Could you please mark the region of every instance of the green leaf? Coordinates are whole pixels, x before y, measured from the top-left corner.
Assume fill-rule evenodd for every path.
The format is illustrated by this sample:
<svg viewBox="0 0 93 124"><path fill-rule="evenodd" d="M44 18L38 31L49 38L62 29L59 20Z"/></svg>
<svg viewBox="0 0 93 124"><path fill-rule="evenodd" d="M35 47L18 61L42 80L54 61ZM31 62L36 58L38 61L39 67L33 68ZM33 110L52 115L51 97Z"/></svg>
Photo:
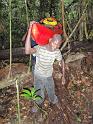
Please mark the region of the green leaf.
<svg viewBox="0 0 93 124"><path fill-rule="evenodd" d="M32 98L35 94L36 96L36 91L34 87L31 88L31 92Z"/></svg>
<svg viewBox="0 0 93 124"><path fill-rule="evenodd" d="M31 92L32 96L35 96L36 94L40 89L36 90L33 86L31 89Z"/></svg>
<svg viewBox="0 0 93 124"><path fill-rule="evenodd" d="M35 93L36 93L41 89L37 89L36 91L35 89Z"/></svg>
<svg viewBox="0 0 93 124"><path fill-rule="evenodd" d="M35 98L35 100L41 100L43 98L41 96L37 95Z"/></svg>
<svg viewBox="0 0 93 124"><path fill-rule="evenodd" d="M23 89L22 93L29 94L30 97L31 95L31 90L28 88L24 88L24 91Z"/></svg>
<svg viewBox="0 0 93 124"><path fill-rule="evenodd" d="M24 88L22 92L22 95L21 96L25 97L27 99L38 100L42 99L42 97L38 95L35 94L41 89L36 90L33 86L32 88L28 89L30 88Z"/></svg>
<svg viewBox="0 0 93 124"><path fill-rule="evenodd" d="M21 96L22 96L29 100L33 98L29 95L24 93L25 94L21 94Z"/></svg>
<svg viewBox="0 0 93 124"><path fill-rule="evenodd" d="M30 98L33 100L35 100L36 95L35 95Z"/></svg>

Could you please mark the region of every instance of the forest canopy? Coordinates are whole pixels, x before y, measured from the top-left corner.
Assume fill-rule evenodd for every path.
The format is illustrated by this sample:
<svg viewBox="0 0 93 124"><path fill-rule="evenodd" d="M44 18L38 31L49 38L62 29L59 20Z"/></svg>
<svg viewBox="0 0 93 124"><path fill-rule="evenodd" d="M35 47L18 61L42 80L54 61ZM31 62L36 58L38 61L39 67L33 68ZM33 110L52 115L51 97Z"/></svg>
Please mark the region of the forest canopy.
<svg viewBox="0 0 93 124"><path fill-rule="evenodd" d="M9 48L9 34L10 30L9 23L10 15L9 17L10 11L11 11L11 27L12 37L13 47L20 46L22 45L22 41L21 43L22 37L26 31L29 23L32 20L40 21L42 18L49 17L54 17L62 23L62 7L64 7L64 13L65 28L67 35L70 35L77 23L82 15L83 13L83 18L73 36L72 39L81 41L85 39L91 39L93 36L93 17L92 19L93 11L93 1L91 0L63 0L65 1L59 0L15 0L10 0L11 2L11 10L10 9L9 4L9 0L5 0L1 0L0 5L0 41L8 45L5 46L8 48ZM0 48L2 44L3 43L0 43ZM64 6L62 4L64 1Z"/></svg>

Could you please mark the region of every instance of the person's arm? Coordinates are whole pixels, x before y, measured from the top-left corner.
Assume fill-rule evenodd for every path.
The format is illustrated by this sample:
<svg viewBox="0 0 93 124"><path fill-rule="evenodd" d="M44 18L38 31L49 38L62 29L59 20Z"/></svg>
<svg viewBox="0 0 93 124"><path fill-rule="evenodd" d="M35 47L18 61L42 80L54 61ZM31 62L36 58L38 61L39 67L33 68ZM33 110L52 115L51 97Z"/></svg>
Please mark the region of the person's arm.
<svg viewBox="0 0 93 124"><path fill-rule="evenodd" d="M56 53L56 59L59 63L60 68L61 66L62 78L62 84L64 85L66 83L65 80L65 65L64 58L63 58L60 50L57 50Z"/></svg>
<svg viewBox="0 0 93 124"><path fill-rule="evenodd" d="M63 58L59 63L59 64L62 69L62 84L64 85L66 83L65 78L65 63Z"/></svg>
<svg viewBox="0 0 93 124"><path fill-rule="evenodd" d="M30 44L31 36L31 32L32 24L36 23L34 22L36 21L32 21L31 23L30 21L30 26L29 27L27 36L25 46L25 53L28 54L32 54L36 52L36 49L35 48L31 48L31 42Z"/></svg>

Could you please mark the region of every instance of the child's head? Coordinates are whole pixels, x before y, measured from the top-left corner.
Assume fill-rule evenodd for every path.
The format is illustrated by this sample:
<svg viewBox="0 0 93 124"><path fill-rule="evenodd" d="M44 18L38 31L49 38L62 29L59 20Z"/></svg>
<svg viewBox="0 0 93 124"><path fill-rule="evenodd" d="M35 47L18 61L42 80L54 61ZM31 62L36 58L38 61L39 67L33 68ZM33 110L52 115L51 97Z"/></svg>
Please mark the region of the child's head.
<svg viewBox="0 0 93 124"><path fill-rule="evenodd" d="M57 34L55 34L49 41L49 45L51 46L52 50L55 50L59 48L62 42L62 40L61 35Z"/></svg>

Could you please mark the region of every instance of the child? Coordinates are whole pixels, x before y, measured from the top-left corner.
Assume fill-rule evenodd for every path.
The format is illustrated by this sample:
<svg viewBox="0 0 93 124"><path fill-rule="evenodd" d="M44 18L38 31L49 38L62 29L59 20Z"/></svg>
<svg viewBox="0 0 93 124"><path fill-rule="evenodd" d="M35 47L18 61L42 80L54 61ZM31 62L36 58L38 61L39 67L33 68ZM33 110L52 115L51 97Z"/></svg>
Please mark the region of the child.
<svg viewBox="0 0 93 124"><path fill-rule="evenodd" d="M46 89L49 99L50 102L57 105L57 107L61 108L60 107L59 102L57 96L55 94L54 81L52 76L53 70L53 64L56 59L57 61L58 59L59 63L63 63L63 67L64 66L64 62L62 60L62 56L60 51L59 48L62 42L61 36L59 34L55 34L52 38L49 39L49 43L47 45L41 46L38 45L33 48L30 47L30 41L31 33L30 35L31 29L31 27L33 23L34 23L36 22L31 22L31 25L28 32L29 32L26 39L25 48L25 53L27 54L31 54L35 53L36 57L36 61L34 73L34 86L36 90L39 89L38 94L39 95L43 98L42 99L35 102L39 105L41 105L41 104L44 100L44 93L45 89ZM65 79L64 82L62 83L65 83Z"/></svg>

